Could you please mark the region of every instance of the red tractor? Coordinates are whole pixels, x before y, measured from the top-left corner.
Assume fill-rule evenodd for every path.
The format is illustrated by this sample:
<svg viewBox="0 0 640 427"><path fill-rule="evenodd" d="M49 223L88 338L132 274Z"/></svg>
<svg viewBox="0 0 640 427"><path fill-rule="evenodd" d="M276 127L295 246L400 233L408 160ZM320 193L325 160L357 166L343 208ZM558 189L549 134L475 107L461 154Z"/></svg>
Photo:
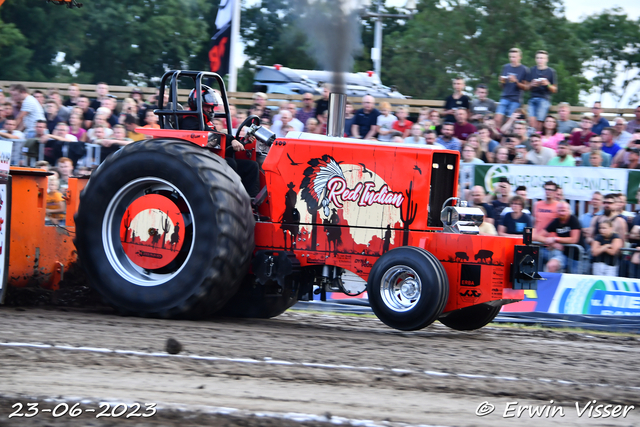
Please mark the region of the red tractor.
<svg viewBox="0 0 640 427"><path fill-rule="evenodd" d="M158 108L162 129L153 130L152 139L128 145L109 157L92 176L81 195L76 220L76 245L80 259L93 286L108 302L123 312L146 316L196 318L218 313L229 316L268 317L278 316L297 301L319 292L355 293L342 283L343 272L350 271L364 280L373 312L387 325L402 330L420 329L437 320L452 328L462 330L478 329L494 319L502 305L524 299L524 289L535 289L538 269L538 248L511 238L478 235L477 227L482 221L481 211L463 206L457 198L459 153L415 145L398 145L295 132L277 140L253 115L240 125L236 136L231 136L231 121L224 83L218 75L204 72L172 71L163 76L159 100L168 89L170 104ZM250 199L238 174L225 162L232 139L244 141L246 150L236 152L236 158L257 160L256 140L271 146L260 171L260 194ZM203 77L217 83L221 102L215 116L226 124L226 132L205 128L201 95L193 109L183 110L178 103L178 86L189 85L201 94ZM344 97L331 97L329 129L341 129L343 122ZM183 129L187 117L198 118L200 130Z"/></svg>

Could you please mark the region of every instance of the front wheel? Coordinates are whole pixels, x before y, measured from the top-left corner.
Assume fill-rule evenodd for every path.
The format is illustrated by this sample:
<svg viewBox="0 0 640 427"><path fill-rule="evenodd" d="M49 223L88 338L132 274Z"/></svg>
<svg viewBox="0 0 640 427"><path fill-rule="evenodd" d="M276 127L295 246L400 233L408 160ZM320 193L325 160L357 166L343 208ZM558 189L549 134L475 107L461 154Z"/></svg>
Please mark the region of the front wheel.
<svg viewBox="0 0 640 427"><path fill-rule="evenodd" d="M150 140L126 146L105 160L91 177L81 197L76 219L76 245L79 257L93 287L111 304L123 312L139 315L167 317L204 317L215 312L235 293L248 268L254 244L253 236L254 222L249 199L239 178L223 159L195 145L175 140Z"/></svg>
<svg viewBox="0 0 640 427"><path fill-rule="evenodd" d="M373 311L382 322L393 328L401 330L415 330L424 328L434 322L443 310L448 298L448 278L444 269L439 261L434 255L423 249L409 246L405 246L391 250L382 256L374 265L371 271L367 285L369 301Z"/></svg>
<svg viewBox="0 0 640 427"><path fill-rule="evenodd" d="M442 323L450 328L461 331L469 331L479 329L485 326L492 321L500 312L501 306L495 306L487 303L483 303L450 312L438 319Z"/></svg>

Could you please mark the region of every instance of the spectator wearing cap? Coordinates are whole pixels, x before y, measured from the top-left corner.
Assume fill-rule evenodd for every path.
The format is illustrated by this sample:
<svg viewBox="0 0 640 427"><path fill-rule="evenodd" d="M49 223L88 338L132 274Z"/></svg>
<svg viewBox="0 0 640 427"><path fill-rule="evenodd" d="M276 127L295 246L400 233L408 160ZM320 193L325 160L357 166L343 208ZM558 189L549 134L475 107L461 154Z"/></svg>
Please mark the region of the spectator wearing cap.
<svg viewBox="0 0 640 427"><path fill-rule="evenodd" d="M577 157L584 153L589 152L588 142L592 136L597 135L591 131L593 124L593 119L589 116L583 115L581 119L580 126L581 130L572 133L571 138L571 150L573 154Z"/></svg>
<svg viewBox="0 0 640 427"><path fill-rule="evenodd" d="M475 98L471 101L470 110L470 121L473 125L478 126L478 124L482 123L485 116L495 113L497 107L496 102L488 97L488 89L485 84L481 84L476 87Z"/></svg>
<svg viewBox="0 0 640 427"><path fill-rule="evenodd" d="M561 102L558 106L558 124L557 128L558 132L566 135L575 132L573 131L580 127L578 123L570 119L571 108L570 104L565 102Z"/></svg>
<svg viewBox="0 0 640 427"><path fill-rule="evenodd" d="M626 130L628 132L632 134L638 129L640 129L640 105L638 106L637 106L634 112L635 116L635 118L627 123Z"/></svg>
<svg viewBox="0 0 640 427"><path fill-rule="evenodd" d="M563 141L558 144L558 148L557 155L548 162L548 166L575 166L575 158L571 154L570 146L567 141Z"/></svg>
<svg viewBox="0 0 640 427"><path fill-rule="evenodd" d="M312 93L304 93L302 100L303 106L296 111L295 118L304 124L305 124L304 131L309 131L306 127L306 122L307 124L308 119L315 117L315 109L313 103L314 99Z"/></svg>
<svg viewBox="0 0 640 427"><path fill-rule="evenodd" d="M602 138L600 135L593 135L589 141L589 151L582 154L581 159L581 166L592 166L590 159L592 153L598 152L602 163L598 166L606 167L610 167L612 162L612 156L607 153L602 151L602 145L603 147Z"/></svg>
<svg viewBox="0 0 640 427"><path fill-rule="evenodd" d="M553 149L543 146L541 136L537 134L535 134L530 137L530 141L532 146L531 150L527 152L526 156L526 160L531 164L538 165L547 165L551 159L555 157L556 153Z"/></svg>
<svg viewBox="0 0 640 427"><path fill-rule="evenodd" d="M147 138L146 135L136 132L136 129L138 126L136 118L132 114L127 114L124 120L124 125L127 132L126 137L131 140L135 142L135 141L139 141Z"/></svg>
<svg viewBox="0 0 640 427"><path fill-rule="evenodd" d="M591 131L596 134L600 135L603 129L611 126L608 120L601 116L602 111L601 103L598 101L594 103L592 108L593 116L592 118L593 124Z"/></svg>
<svg viewBox="0 0 640 427"><path fill-rule="evenodd" d="M445 115L444 120L447 122L453 122L456 120L455 113L458 109L463 108L467 110L470 108L470 98L463 93L465 86L464 78L458 77L452 80L453 94L449 95L445 100L444 113Z"/></svg>
<svg viewBox="0 0 640 427"><path fill-rule="evenodd" d="M104 82L99 82L96 86L95 93L96 91L96 98L91 102L90 107L95 111L102 106L102 101L108 97L109 93L109 86Z"/></svg>
<svg viewBox="0 0 640 427"><path fill-rule="evenodd" d="M614 129L610 127L606 127L608 128L603 129L601 133L601 137L603 142L602 150L614 158L621 149L621 147L614 143Z"/></svg>
<svg viewBox="0 0 640 427"><path fill-rule="evenodd" d="M10 87L11 98L15 104L20 104L20 110L16 118L16 126L18 130L23 130L27 138L32 137L35 133L35 125L38 120L44 120L45 118L43 109L40 103L32 96L28 92L25 86L21 84L15 84Z"/></svg>

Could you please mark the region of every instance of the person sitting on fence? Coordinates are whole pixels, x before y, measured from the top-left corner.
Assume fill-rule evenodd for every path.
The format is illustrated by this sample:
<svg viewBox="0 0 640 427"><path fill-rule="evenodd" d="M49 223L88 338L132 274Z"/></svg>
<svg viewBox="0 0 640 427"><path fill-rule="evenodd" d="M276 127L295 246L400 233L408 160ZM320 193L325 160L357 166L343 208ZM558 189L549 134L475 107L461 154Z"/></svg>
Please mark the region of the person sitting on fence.
<svg viewBox="0 0 640 427"><path fill-rule="evenodd" d="M547 246L543 252L543 259L548 260L546 264L546 271L555 273L560 272L566 268L568 273L579 273L579 266L582 251L574 246L568 247L564 245L574 245L583 246L584 244L580 223L578 219L571 213L569 204L565 202L559 202L557 206L557 216L541 233Z"/></svg>
<svg viewBox="0 0 640 427"><path fill-rule="evenodd" d="M624 244L623 240L617 233L613 232L612 221L608 219L599 223L599 234L593 240L591 244L591 253L593 258L592 271L593 275L606 276L617 276L620 254L620 250Z"/></svg>

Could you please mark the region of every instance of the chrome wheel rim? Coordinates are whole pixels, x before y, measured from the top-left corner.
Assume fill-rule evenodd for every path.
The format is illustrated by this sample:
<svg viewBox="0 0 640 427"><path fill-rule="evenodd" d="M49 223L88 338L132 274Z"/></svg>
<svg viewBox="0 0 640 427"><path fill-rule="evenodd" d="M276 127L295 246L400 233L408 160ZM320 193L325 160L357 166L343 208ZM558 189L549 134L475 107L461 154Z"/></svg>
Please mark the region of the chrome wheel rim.
<svg viewBox="0 0 640 427"><path fill-rule="evenodd" d="M403 265L398 265L391 268L386 271L381 280L380 294L385 305L390 309L396 312L405 312L414 308L420 299L422 292L422 283L417 273L410 267Z"/></svg>
<svg viewBox="0 0 640 427"><path fill-rule="evenodd" d="M130 182L123 186L112 198L104 214L102 225L102 238L103 248L108 261L116 273L128 282L138 286L149 287L160 285L170 280L179 274L192 256L195 242L195 224L193 218L193 211L188 201L182 192L168 181L154 177L143 177ZM168 268L164 268L153 271L147 270L133 263L125 252L120 241L120 226L127 207L137 199L148 194L160 194L174 199L181 207L181 213L185 230L189 229L190 244L181 247L183 252L176 262Z"/></svg>

